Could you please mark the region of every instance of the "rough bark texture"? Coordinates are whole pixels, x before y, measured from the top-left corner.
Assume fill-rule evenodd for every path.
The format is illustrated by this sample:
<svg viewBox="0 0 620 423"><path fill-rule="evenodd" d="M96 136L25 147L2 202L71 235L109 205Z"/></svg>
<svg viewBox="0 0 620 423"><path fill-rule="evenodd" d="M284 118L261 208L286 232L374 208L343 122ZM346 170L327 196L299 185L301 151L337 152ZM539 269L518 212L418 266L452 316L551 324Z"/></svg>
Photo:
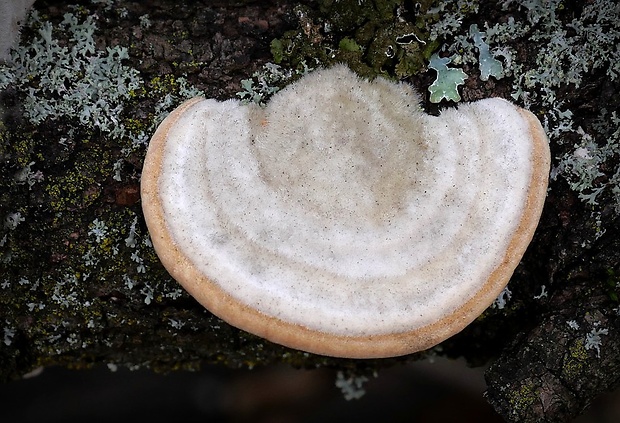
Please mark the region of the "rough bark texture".
<svg viewBox="0 0 620 423"><path fill-rule="evenodd" d="M229 1L117 1L112 8L103 3L75 2L78 6L39 0L35 5L42 20L58 24L68 11L81 18L96 15L96 49L120 45L128 47L129 58L122 62L139 71L143 86L133 92L116 119L127 129L122 137L64 116L34 124L23 115L25 93L13 85L2 91L3 124L0 128L0 217L5 220L0 240L0 380L16 379L37 367L56 364L84 369L96 363L147 367L160 371L197 368L206 363L248 367L283 362L302 367L334 366L359 375L404 360L417 360L425 354L387 360L344 360L315 356L277 346L229 326L202 309L170 279L151 248L141 214L138 185L145 143L135 142L154 128L162 99L169 95L173 104L183 99L183 78L209 96L224 100L243 90L241 82L272 60L292 69L313 66L314 57L322 63L345 62L364 75L382 74L408 79L424 93L436 75L423 67L439 42L395 45L401 55L387 61L388 41L412 33L424 40L428 35L417 7L426 10L432 2L382 1L343 2ZM619 221L610 195L599 197L598 214L584 204L561 177L553 181L538 232L509 285L513 295L504 309L491 308L463 332L427 353L466 357L473 366L493 362L487 373L488 400L508 422L563 422L579 414L601 393L615 388L620 380L620 315L618 301L620 261ZM577 91L573 85L558 88L558 100L571 106L574 121L587 131L600 107L619 110L619 84L599 70L588 75ZM496 95L509 98L513 78L484 81L471 76L460 91L465 101ZM486 2L468 16L468 23L506 22L509 16L523 17L527 10L514 7L506 11L495 2ZM563 143L550 145L555 162L578 141L567 136ZM522 41L513 48L526 60L539 45ZM618 156L611 157L600 179L609 178L618 166ZM579 6L566 3L563 18L579 15ZM37 36L36 28L23 30L24 42ZM465 63L464 70L472 76L479 70ZM423 106L434 113L438 107L426 101ZM533 103L531 110L542 116L541 107Z"/></svg>

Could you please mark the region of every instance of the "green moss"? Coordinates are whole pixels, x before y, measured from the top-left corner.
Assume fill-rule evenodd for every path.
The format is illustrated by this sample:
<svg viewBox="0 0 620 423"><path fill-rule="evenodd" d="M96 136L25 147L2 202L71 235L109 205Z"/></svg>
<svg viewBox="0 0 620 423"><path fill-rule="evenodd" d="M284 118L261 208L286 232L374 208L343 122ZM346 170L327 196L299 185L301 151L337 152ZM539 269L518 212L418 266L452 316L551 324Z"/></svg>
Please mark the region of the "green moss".
<svg viewBox="0 0 620 423"><path fill-rule="evenodd" d="M127 117L123 122L126 129L131 133L137 134L147 129L149 125L146 121L142 119L138 119L131 117Z"/></svg>
<svg viewBox="0 0 620 423"><path fill-rule="evenodd" d="M24 128L19 128L15 131L11 132L7 130L3 123L0 123L0 156L10 160L17 166L22 168L28 165L32 160L32 156L34 149L34 142L27 132L23 132Z"/></svg>
<svg viewBox="0 0 620 423"><path fill-rule="evenodd" d="M278 39L273 39L270 44L270 49L274 62L274 63L279 64L281 63L284 57L284 46L282 40Z"/></svg>
<svg viewBox="0 0 620 423"><path fill-rule="evenodd" d="M45 186L45 190L49 197L49 206L53 212L63 212L86 208L93 204L99 197L101 193L101 183L111 171L109 151L91 146L76 156L73 168L62 171L58 174L49 177ZM83 141L85 145L89 141Z"/></svg>
<svg viewBox="0 0 620 423"><path fill-rule="evenodd" d="M361 52L362 50L361 46L354 40L350 38L346 37L340 40L339 45L339 49L343 51L357 52Z"/></svg>
<svg viewBox="0 0 620 423"><path fill-rule="evenodd" d="M319 0L320 12L325 16L329 16L331 24L340 31L350 31L355 29L361 25L366 20L371 18L372 9L373 8L363 4L357 0Z"/></svg>
<svg viewBox="0 0 620 423"><path fill-rule="evenodd" d="M565 380L577 380L580 376L589 357L589 355L585 347L583 339L579 338L573 341L569 347L567 355L565 356L562 368L562 375Z"/></svg>
<svg viewBox="0 0 620 423"><path fill-rule="evenodd" d="M515 416L524 416L534 403L539 400L537 390L530 381L526 380L521 382L519 389L510 391L510 396L508 400Z"/></svg>
<svg viewBox="0 0 620 423"><path fill-rule="evenodd" d="M172 35L173 37L172 43L176 43L176 42L188 39L189 35L189 32L186 30L180 30L178 31L174 31Z"/></svg>
<svg viewBox="0 0 620 423"><path fill-rule="evenodd" d="M296 68L312 57L312 62L325 63L329 62L329 58L325 48L320 44L312 43L302 31L286 31L282 37L271 42L272 50L275 48L276 53L273 57L279 59L279 63L285 64L287 67Z"/></svg>
<svg viewBox="0 0 620 423"><path fill-rule="evenodd" d="M271 51L275 62L289 68L298 69L301 63L315 64L329 66L335 63L343 62L360 75L370 77L380 75L406 78L422 71L427 60L438 45L438 41L430 41L426 25L435 18L424 13L431 5L432 1L419 2L419 8L415 14L415 22L407 22L399 18L399 14L406 8L403 0L374 1L342 0L343 1L321 0L318 13L300 6L296 9L300 24L299 29L286 32L282 37L271 41Z"/></svg>
<svg viewBox="0 0 620 423"><path fill-rule="evenodd" d="M170 74L160 76L156 76L149 81L149 85L150 89L159 94L162 93L177 90L178 88L178 84L174 75Z"/></svg>
<svg viewBox="0 0 620 423"><path fill-rule="evenodd" d="M414 24L398 22L382 28L375 32L374 37L369 46L366 57L368 62L377 73L381 73L385 69L393 67L398 78L405 78L415 74L423 70L429 57L427 46L428 43L426 34L419 30ZM433 42L433 50L437 43Z"/></svg>

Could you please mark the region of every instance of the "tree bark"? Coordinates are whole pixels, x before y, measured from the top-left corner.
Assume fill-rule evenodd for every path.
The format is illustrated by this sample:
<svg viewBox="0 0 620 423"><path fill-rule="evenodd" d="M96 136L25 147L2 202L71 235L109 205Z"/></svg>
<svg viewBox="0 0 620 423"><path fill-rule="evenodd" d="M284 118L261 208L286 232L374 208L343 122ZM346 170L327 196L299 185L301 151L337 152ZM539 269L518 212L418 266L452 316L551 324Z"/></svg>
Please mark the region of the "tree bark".
<svg viewBox="0 0 620 423"><path fill-rule="evenodd" d="M406 79L425 93L435 74L423 67L431 51L401 45L406 60L387 62L372 49L400 30L410 31L421 18L412 2L389 1L359 2L212 1L206 4L190 1L110 2L114 4L82 2L75 8L64 3L40 0L35 4L42 21L59 26L68 12L82 20L94 15L97 52L119 45L128 47L129 57L122 63L138 71L143 84L129 95L116 119L126 131L120 137L103 127L81 122L68 112L36 124L26 117L24 87L9 86L2 93L3 122L0 128L0 217L4 219L0 239L0 380L16 379L40 366L59 365L82 369L101 363L165 371L198 368L207 362L243 368L283 362L300 367L333 366L357 375L431 354L466 357L471 365L492 364L487 373L489 403L509 422L563 422L579 414L600 394L618 386L620 362L620 310L617 291L620 284L620 228L612 197L603 197L596 213L582 202L561 177L551 181L550 192L537 233L509 285L512 295L505 309L491 308L461 333L428 352L387 360L347 360L313 355L281 347L227 325L200 306L170 278L151 247L139 204L139 176L148 138L161 116L161 106L169 96L168 111L187 94L186 83L203 91L205 96L224 100L245 89L241 83L268 62L279 61L283 68L316 67L311 59L343 61L363 75L384 75ZM619 83L596 71L577 90L561 87L559 100L571 105L575 121L588 130L600 105L619 111ZM508 97L514 76L499 81L469 78L460 92L467 101L494 95ZM528 12L514 7L506 11L497 2L485 2L467 17L472 22L503 22ZM555 162L576 141L568 135L562 145L550 145ZM38 36L39 25L24 28L22 44ZM617 155L607 163L606 179L618 168ZM524 54L537 46L524 40L516 48ZM439 109L425 95L423 106L433 113ZM56 32L61 45L73 43L68 35ZM463 65L468 75L477 72L473 65ZM344 12L345 2L354 13ZM432 2L419 2L427 9ZM417 37L429 35L422 29Z"/></svg>

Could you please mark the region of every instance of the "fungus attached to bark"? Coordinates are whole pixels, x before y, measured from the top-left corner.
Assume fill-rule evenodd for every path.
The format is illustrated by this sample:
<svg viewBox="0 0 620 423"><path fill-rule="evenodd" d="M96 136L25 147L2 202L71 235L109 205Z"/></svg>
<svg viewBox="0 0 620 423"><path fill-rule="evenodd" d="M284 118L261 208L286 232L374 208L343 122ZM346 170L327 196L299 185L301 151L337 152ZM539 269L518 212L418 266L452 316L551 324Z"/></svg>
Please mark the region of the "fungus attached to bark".
<svg viewBox="0 0 620 423"><path fill-rule="evenodd" d="M371 82L359 78L343 65L313 72L274 95L265 108L238 102L196 98L181 105L164 120L150 142L142 176L142 200L145 217L156 251L170 274L207 309L231 324L272 341L298 349L326 355L361 358L396 356L426 349L460 331L484 311L505 287L534 233L544 203L550 161L547 139L536 117L502 99L487 99L444 111L438 118L421 112L418 96L409 85L378 78Z"/></svg>

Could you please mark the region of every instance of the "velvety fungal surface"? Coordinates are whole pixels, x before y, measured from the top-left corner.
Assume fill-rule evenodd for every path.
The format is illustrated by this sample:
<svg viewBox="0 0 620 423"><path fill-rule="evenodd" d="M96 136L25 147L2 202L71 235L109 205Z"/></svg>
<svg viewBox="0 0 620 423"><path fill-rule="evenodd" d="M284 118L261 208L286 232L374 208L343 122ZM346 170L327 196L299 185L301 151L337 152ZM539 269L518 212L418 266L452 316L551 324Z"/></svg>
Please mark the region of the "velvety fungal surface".
<svg viewBox="0 0 620 423"><path fill-rule="evenodd" d="M164 121L151 141L142 177L142 202L153 243L166 268L195 298L215 314L234 325L278 343L315 353L349 357L378 357L402 355L430 347L461 330L490 305L509 280L534 233L546 195L549 155L547 139L536 117L502 99L487 99L445 111L437 118L421 111L418 96L409 85L379 79L363 81L342 65L313 72L276 94L265 108L235 100L193 99L183 104Z"/></svg>

